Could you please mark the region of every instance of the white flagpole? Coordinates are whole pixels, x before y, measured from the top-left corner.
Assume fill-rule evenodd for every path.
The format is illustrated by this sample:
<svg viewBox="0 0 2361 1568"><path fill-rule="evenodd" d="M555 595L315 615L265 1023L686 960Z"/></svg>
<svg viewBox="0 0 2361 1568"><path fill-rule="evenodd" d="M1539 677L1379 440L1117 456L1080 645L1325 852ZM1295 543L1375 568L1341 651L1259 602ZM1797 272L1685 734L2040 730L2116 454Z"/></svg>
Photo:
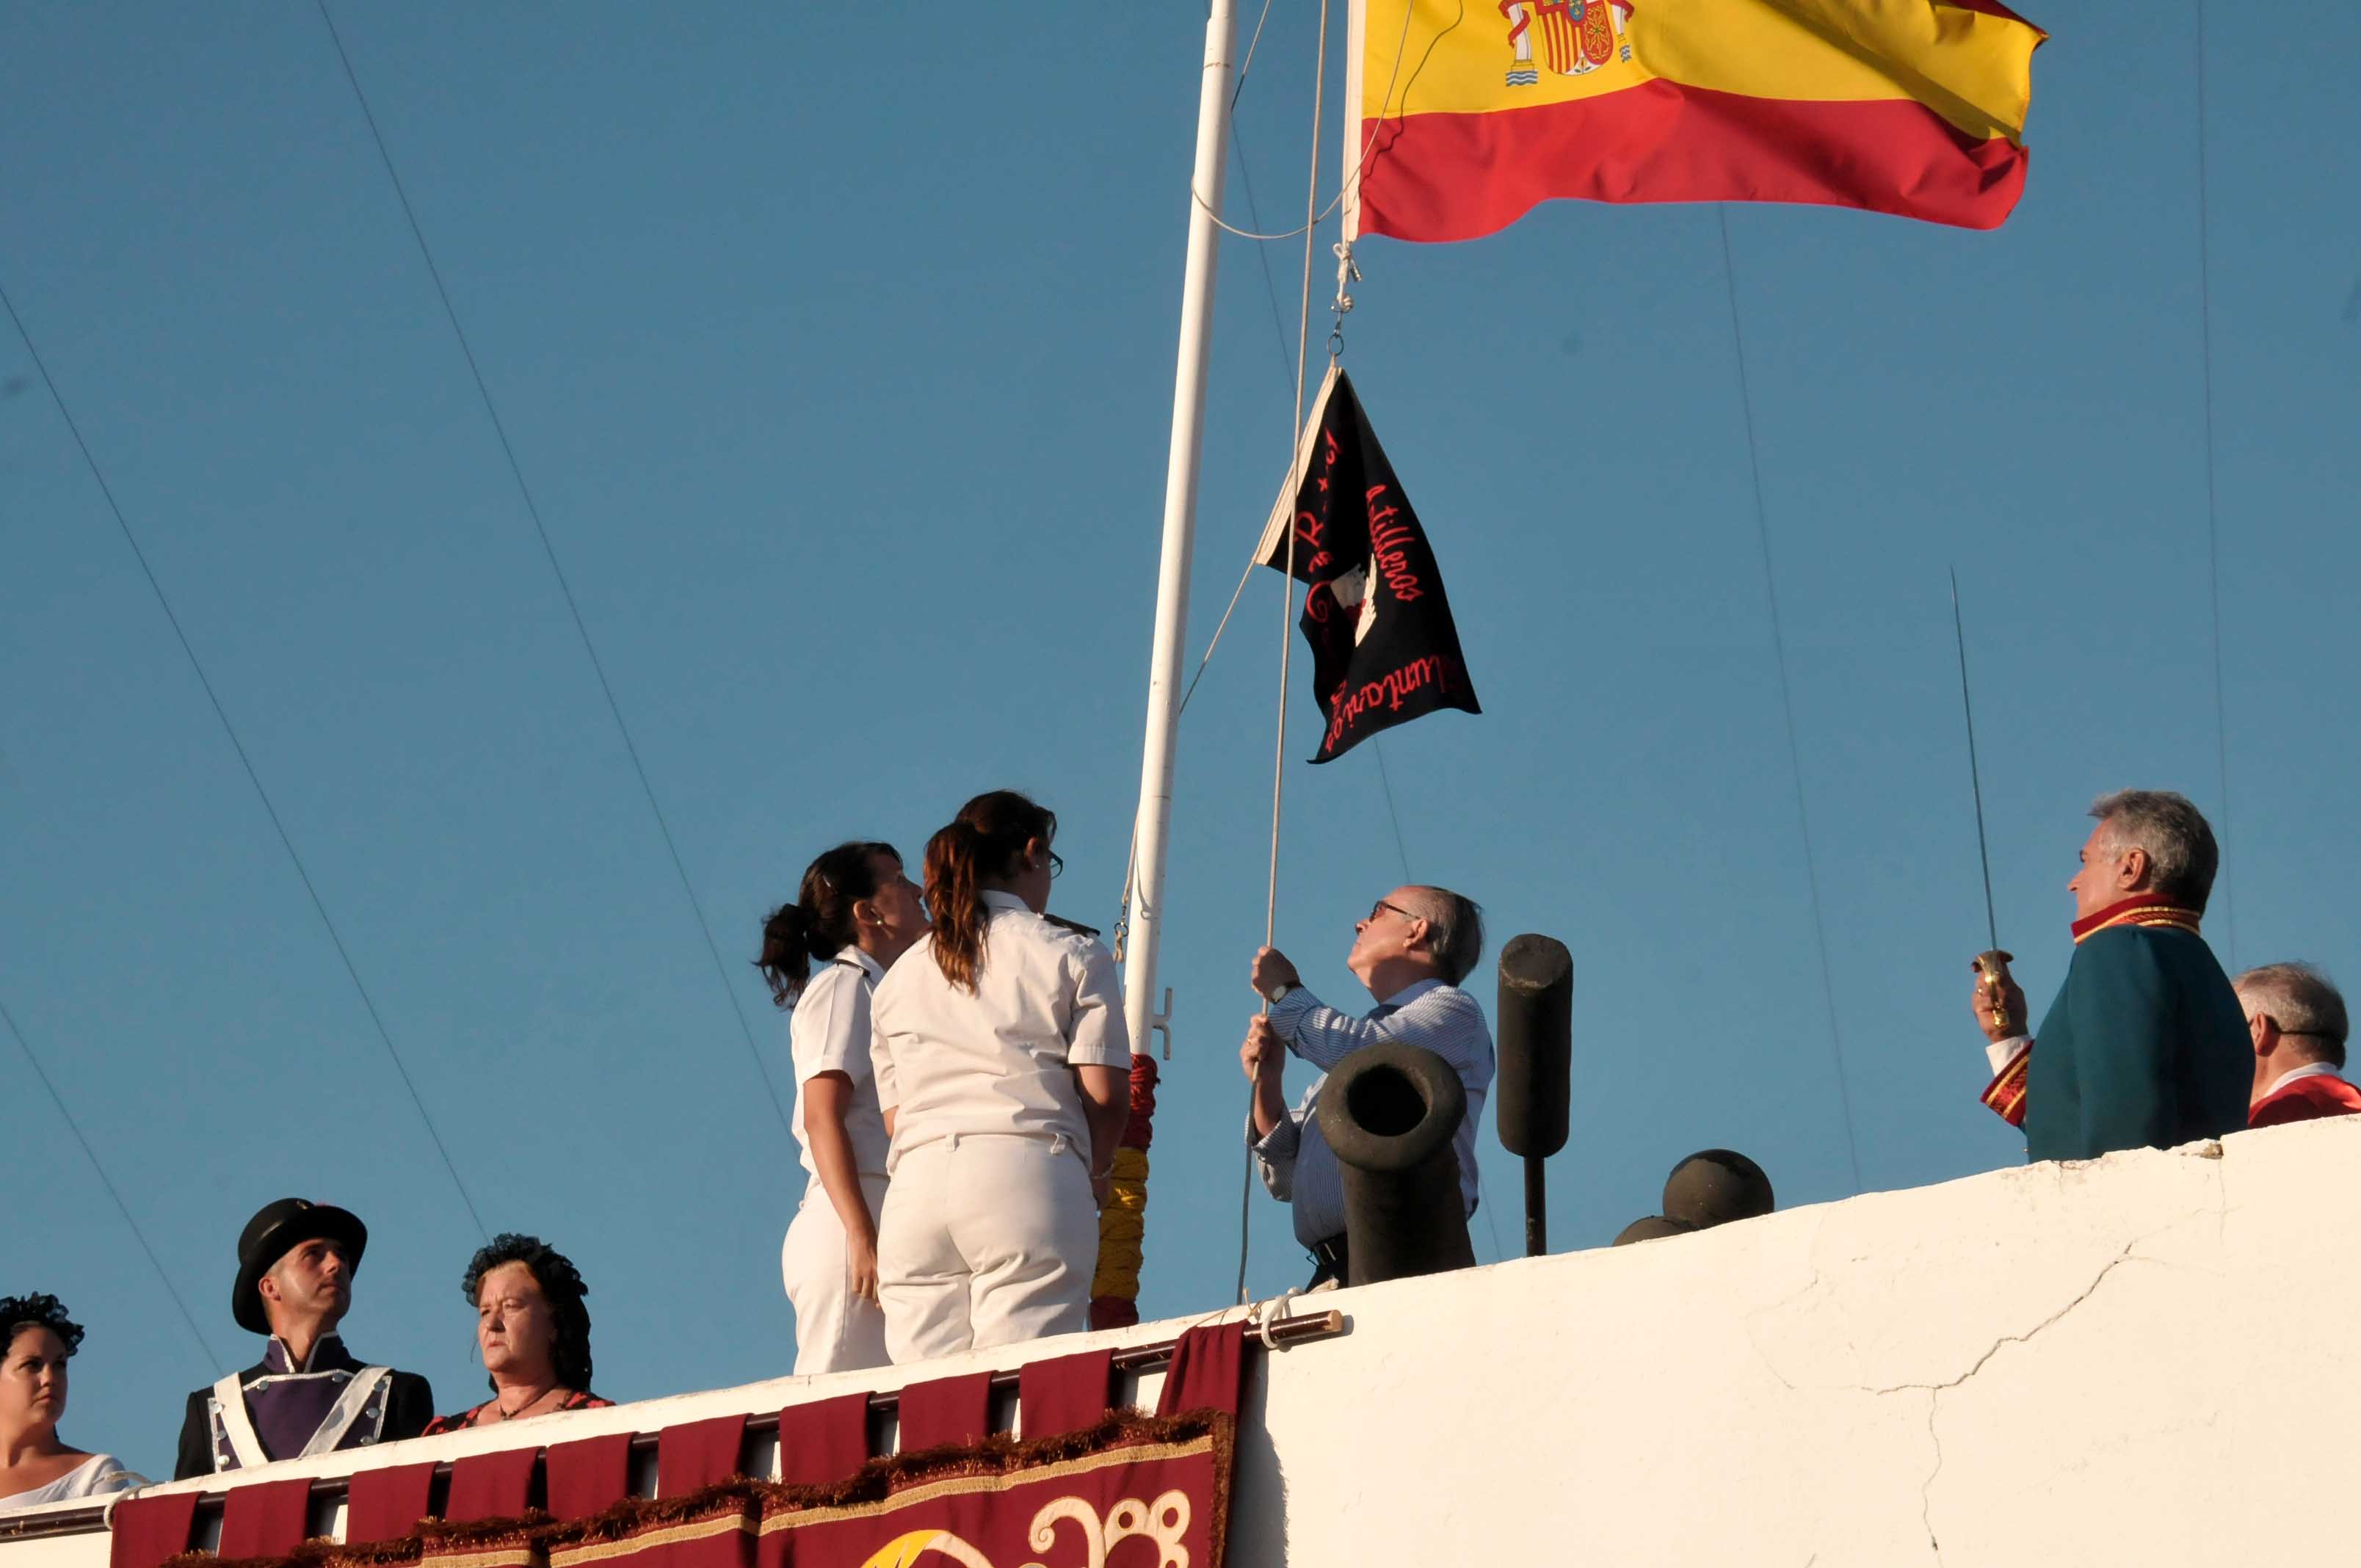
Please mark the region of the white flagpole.
<svg viewBox="0 0 2361 1568"><path fill-rule="evenodd" d="M1153 644L1134 863L1136 887L1126 955L1126 1018L1133 1050L1149 1053L1151 1029L1166 1020L1155 1004L1158 959L1164 909L1176 738L1180 699L1197 488L1218 252L1218 225L1225 174L1229 99L1235 31L1233 0L1212 0L1206 28Z"/></svg>
<svg viewBox="0 0 2361 1568"><path fill-rule="evenodd" d="M1345 250L1340 258L1339 295L1343 294L1352 244L1358 238L1360 219L1359 190L1363 165L1368 150L1368 139L1364 131L1364 58L1366 47L1366 6L1357 0L1348 0L1341 168L1340 240Z"/></svg>

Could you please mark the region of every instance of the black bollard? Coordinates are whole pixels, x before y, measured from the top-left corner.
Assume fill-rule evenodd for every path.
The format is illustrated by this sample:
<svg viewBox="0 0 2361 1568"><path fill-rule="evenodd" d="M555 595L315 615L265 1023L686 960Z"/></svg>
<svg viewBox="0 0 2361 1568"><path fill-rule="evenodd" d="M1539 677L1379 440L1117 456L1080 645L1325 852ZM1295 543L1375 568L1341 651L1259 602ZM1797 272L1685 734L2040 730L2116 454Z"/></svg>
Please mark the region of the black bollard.
<svg viewBox="0 0 2361 1568"><path fill-rule="evenodd" d="M1690 1233L1697 1227L1685 1222L1668 1219L1660 1215L1650 1215L1634 1221L1617 1235L1612 1245L1620 1246Z"/></svg>
<svg viewBox="0 0 2361 1568"><path fill-rule="evenodd" d="M1466 1090L1451 1066L1433 1051L1396 1041L1354 1050L1335 1067L1320 1092L1317 1110L1322 1133L1342 1165L1349 1286L1472 1266L1475 1259L1467 1229L1454 1137L1466 1117Z"/></svg>
<svg viewBox="0 0 2361 1568"><path fill-rule="evenodd" d="M1522 1158L1526 1180L1526 1255L1540 1255L1546 1251L1546 1200L1543 1160L1562 1149L1568 1135L1572 961L1567 948L1556 939L1535 934L1516 936L1504 947L1499 962L1497 1125L1503 1147Z"/></svg>
<svg viewBox="0 0 2361 1568"><path fill-rule="evenodd" d="M1662 1198L1663 1214L1699 1229L1772 1213L1775 1204L1770 1179L1758 1164L1742 1154L1729 1149L1708 1149L1689 1156L1677 1164L1668 1177Z"/></svg>

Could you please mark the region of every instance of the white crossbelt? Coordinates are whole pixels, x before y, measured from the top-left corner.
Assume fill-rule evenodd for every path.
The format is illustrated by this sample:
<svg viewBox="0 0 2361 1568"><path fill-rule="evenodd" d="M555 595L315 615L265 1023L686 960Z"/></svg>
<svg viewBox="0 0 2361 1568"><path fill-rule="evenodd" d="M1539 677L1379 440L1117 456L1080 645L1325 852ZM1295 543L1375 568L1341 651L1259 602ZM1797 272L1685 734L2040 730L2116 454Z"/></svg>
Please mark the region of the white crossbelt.
<svg viewBox="0 0 2361 1568"><path fill-rule="evenodd" d="M312 1457L335 1451L391 1372L387 1366L365 1366L349 1380L298 1457ZM240 1375L231 1374L219 1380L213 1387L214 1401L221 1418L223 1429L241 1469L271 1463L260 1442L246 1404Z"/></svg>

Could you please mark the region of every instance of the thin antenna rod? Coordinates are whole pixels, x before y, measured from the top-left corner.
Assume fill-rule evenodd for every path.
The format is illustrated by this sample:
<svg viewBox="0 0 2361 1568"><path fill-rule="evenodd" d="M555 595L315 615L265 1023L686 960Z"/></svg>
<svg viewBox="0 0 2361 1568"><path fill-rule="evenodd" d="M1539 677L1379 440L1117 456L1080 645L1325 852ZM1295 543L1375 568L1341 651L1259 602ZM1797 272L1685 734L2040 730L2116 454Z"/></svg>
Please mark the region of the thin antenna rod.
<svg viewBox="0 0 2361 1568"><path fill-rule="evenodd" d="M1988 925L1988 947L1996 951L1998 945L1984 815L1981 796L1980 778L1956 567L1950 568L1950 585L1963 706L1971 765L1971 773Z"/></svg>

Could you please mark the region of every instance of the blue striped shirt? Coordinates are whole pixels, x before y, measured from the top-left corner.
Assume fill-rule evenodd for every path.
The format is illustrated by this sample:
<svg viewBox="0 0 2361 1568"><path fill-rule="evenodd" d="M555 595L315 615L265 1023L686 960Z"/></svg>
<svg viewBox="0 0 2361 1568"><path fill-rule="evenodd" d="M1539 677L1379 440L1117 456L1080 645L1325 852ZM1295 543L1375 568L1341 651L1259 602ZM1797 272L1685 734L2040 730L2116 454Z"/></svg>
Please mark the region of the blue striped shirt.
<svg viewBox="0 0 2361 1568"><path fill-rule="evenodd" d="M1476 999L1463 989L1432 979L1415 982L1359 1019L1327 1007L1300 985L1270 1010L1269 1020L1293 1053L1322 1070L1299 1102L1266 1137L1257 1139L1250 1112L1246 1133L1266 1187L1274 1197L1291 1203L1295 1235L1306 1247L1342 1234L1345 1228L1341 1166L1324 1139L1314 1113L1327 1073L1353 1049L1394 1039L1433 1051L1457 1070L1467 1093L1467 1113L1455 1138L1466 1214L1472 1217L1477 1204L1477 1129L1494 1071L1494 1051L1488 1026Z"/></svg>

